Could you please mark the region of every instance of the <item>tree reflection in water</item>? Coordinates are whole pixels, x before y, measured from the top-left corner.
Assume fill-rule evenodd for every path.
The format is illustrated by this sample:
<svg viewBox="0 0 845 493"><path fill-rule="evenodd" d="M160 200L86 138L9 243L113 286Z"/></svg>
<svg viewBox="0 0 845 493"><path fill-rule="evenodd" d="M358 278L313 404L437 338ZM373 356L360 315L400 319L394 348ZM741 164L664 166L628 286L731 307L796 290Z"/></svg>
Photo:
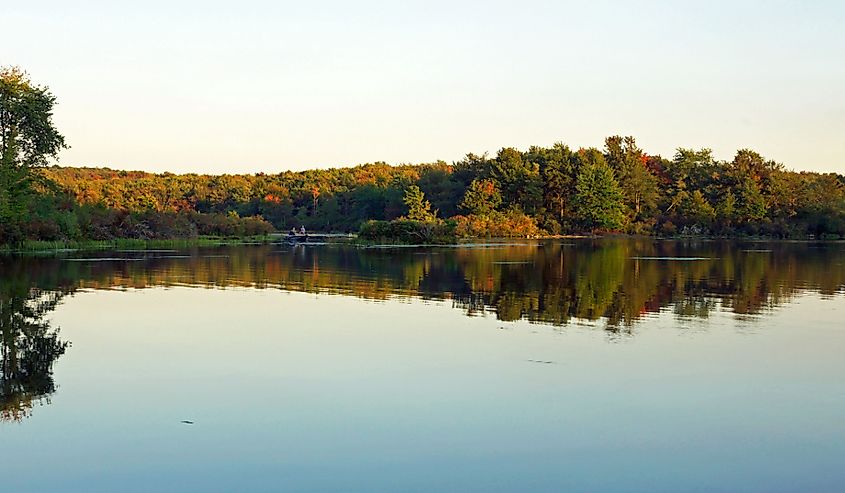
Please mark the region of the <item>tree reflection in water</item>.
<svg viewBox="0 0 845 493"><path fill-rule="evenodd" d="M577 321L599 321L611 333L629 332L651 314L667 312L679 319L705 319L719 309L746 318L789 303L794 297L810 291L822 297L839 296L845 288L845 250L841 243L746 243L734 241L664 241L649 239L537 241L518 240L508 245L484 245L432 248L364 248L348 245L300 246L267 245L192 249L188 251L77 252L55 257L0 257L0 320L3 376L0 400L3 420L19 420L30 413L34 403L45 401L55 391L51 366L68 347L44 319L64 295L79 289L143 288L176 286L238 287L338 294L373 300L400 298L449 301L470 316L489 312L502 321L525 320L561 326Z"/></svg>
<svg viewBox="0 0 845 493"><path fill-rule="evenodd" d="M0 364L3 373L0 382L0 421L19 421L31 415L33 407L37 404L47 402L56 389L53 377L53 364L65 351L70 344L59 339L57 330L44 317L54 309L64 294L58 291L43 290L4 279L0 290Z"/></svg>
<svg viewBox="0 0 845 493"><path fill-rule="evenodd" d="M562 326L574 320L605 321L609 330L634 326L647 315L667 310L680 319L703 318L720 309L740 315L754 315L787 303L807 290L828 297L842 292L845 285L845 250L840 243L758 243L731 241L665 241L650 239L571 240L542 242L519 240L503 245L448 248L363 248L337 245L288 247L277 245L226 247L176 252L77 252L69 258L30 258L6 259L6 268L28 276L31 285L46 289L110 289L115 287L198 286L273 288L295 291L341 294L376 300L401 297L449 301L469 315L490 312L503 322L522 319ZM120 261L120 256L135 262Z"/></svg>

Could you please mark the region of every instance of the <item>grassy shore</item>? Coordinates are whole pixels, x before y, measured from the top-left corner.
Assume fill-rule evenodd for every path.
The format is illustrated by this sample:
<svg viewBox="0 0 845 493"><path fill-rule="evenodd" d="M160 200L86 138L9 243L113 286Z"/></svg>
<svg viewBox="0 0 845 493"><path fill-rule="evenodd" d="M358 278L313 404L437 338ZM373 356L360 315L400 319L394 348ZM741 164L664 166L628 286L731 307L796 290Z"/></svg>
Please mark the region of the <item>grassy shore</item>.
<svg viewBox="0 0 845 493"><path fill-rule="evenodd" d="M73 250L158 249L181 249L197 247L210 247L228 245L266 244L280 241L284 235L276 234L245 237L227 237L205 236L194 238L172 239L136 239L120 238L108 240L68 240L56 241L28 240L18 246L0 245L0 255L23 253L47 253ZM343 237L346 243L361 246L438 246L453 245L480 240L527 240L580 239L617 238L646 238L666 240L719 240L801 242L845 242L843 239L835 238L780 239L761 236L647 236L614 233L606 234L537 235L508 237L455 237L448 241L430 242L410 241L394 238L365 239L357 236L351 238Z"/></svg>
<svg viewBox="0 0 845 493"><path fill-rule="evenodd" d="M28 240L17 246L6 245L0 246L0 254L48 252L75 250L144 249L207 247L224 245L259 244L269 243L277 239L272 236L262 236L247 237L218 237L206 236L194 238L172 239L136 239L120 238L109 240L66 240L54 241Z"/></svg>

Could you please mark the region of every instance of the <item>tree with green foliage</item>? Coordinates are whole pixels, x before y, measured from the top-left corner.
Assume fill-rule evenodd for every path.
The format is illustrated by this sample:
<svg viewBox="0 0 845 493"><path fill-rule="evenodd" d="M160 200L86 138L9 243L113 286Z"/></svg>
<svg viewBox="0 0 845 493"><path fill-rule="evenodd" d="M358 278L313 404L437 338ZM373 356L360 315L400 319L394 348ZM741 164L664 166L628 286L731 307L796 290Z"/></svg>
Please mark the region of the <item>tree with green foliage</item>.
<svg viewBox="0 0 845 493"><path fill-rule="evenodd" d="M424 194L420 188L415 185L410 185L405 191L403 202L408 208L407 218L414 221L428 222L436 220L437 211L432 211L430 202L426 200Z"/></svg>
<svg viewBox="0 0 845 493"><path fill-rule="evenodd" d="M433 209L438 210L438 214L443 217L451 217L458 213L459 200L466 187L454 175L452 166L442 161L438 162L419 166L419 177L416 184L422 189L426 197L431 203Z"/></svg>
<svg viewBox="0 0 845 493"><path fill-rule="evenodd" d="M735 221L737 213L736 198L734 194L729 190L728 190L717 208L717 216L724 226L730 226Z"/></svg>
<svg viewBox="0 0 845 493"><path fill-rule="evenodd" d="M682 206L682 215L689 221L703 227L709 227L716 215L716 211L700 190L696 190L691 194L687 194L686 198Z"/></svg>
<svg viewBox="0 0 845 493"><path fill-rule="evenodd" d="M738 181L743 178L750 178L756 182L761 183L766 183L772 173L783 169L782 165L771 160L767 160L757 152L749 149L740 149L736 154L733 160L730 164L730 174Z"/></svg>
<svg viewBox="0 0 845 493"><path fill-rule="evenodd" d="M678 148L672 160L667 162L664 172L663 208L666 213L676 214L684 203L688 201L690 191L697 190L701 192L706 200L712 203L719 199L719 191L714 177L718 175L718 166L712 156L712 151L706 148L698 150Z"/></svg>
<svg viewBox="0 0 845 493"><path fill-rule="evenodd" d="M469 187L466 191L459 207L470 214L484 216L489 214L497 209L502 202L502 198L500 193L494 182L490 180L481 180L477 179L472 181Z"/></svg>
<svg viewBox="0 0 845 493"><path fill-rule="evenodd" d="M582 225L590 229L606 229L610 230L622 228L624 218L624 197L612 170L606 163L600 153L588 152L583 153L587 160L581 167L577 179L575 199L577 218Z"/></svg>
<svg viewBox="0 0 845 493"><path fill-rule="evenodd" d="M650 215L656 205L658 196L657 179L646 167L647 156L636 144L634 137L611 136L607 138L605 142L606 151L605 156L608 164L614 172L620 185L626 205L632 221L642 220L646 216Z"/></svg>
<svg viewBox="0 0 845 493"><path fill-rule="evenodd" d="M517 206L528 213L535 214L542 205L542 181L539 174L538 166L534 163L525 160L522 153L518 150L513 148L502 148L497 154L496 159L491 162L490 173L492 179L496 182L501 193L504 205L508 207Z"/></svg>
<svg viewBox="0 0 845 493"><path fill-rule="evenodd" d="M772 185L773 176L782 171L783 165L766 159L758 153L749 149L740 149L736 154L732 162L726 164L726 185L734 188L738 191L737 200L737 215L740 220L747 223L761 220L766 217Z"/></svg>
<svg viewBox="0 0 845 493"><path fill-rule="evenodd" d="M34 169L47 165L49 158L56 157L65 144L64 138L53 125L52 112L56 99L47 88L33 84L25 72L15 67L0 68L0 244L19 241L21 237L21 225L26 216L27 207L33 193L33 187L39 177Z"/></svg>
<svg viewBox="0 0 845 493"><path fill-rule="evenodd" d="M543 204L548 218L553 218L554 223L548 220L544 222L554 225L556 223L558 230L566 221L567 215L571 212L569 202L574 194L577 163L577 155L567 146L562 143L556 143L552 148L548 149L535 146L529 149L526 159L538 163L543 185Z"/></svg>
<svg viewBox="0 0 845 493"><path fill-rule="evenodd" d="M762 219L766 216L767 208L766 201L756 181L749 178L745 178L740 183L738 190L738 205L737 212L741 220L746 222L753 221L758 221Z"/></svg>
<svg viewBox="0 0 845 493"><path fill-rule="evenodd" d="M466 187L475 179L489 179L491 174L491 160L486 153L479 155L472 153L468 153L463 159L454 163L452 167L453 175L457 182Z"/></svg>
<svg viewBox="0 0 845 493"><path fill-rule="evenodd" d="M306 228L350 232L371 220L385 221L394 233L416 238L486 235L524 236L590 229L622 229L631 232L674 234L681 226L688 232L834 238L845 236L845 175L786 171L782 166L747 148L738 151L732 161L715 160L709 149L678 149L672 160L644 153L633 137L608 136L603 151L593 148L574 151L559 142L549 148L533 146L526 151L505 147L493 157L471 154L452 164L441 161L416 165L378 162L349 167L254 175L162 174L94 168L43 168L66 144L51 122L55 99L46 88L35 85L17 68L0 69L0 245L29 240L68 240L130 238L180 238L210 235L259 234L302 225ZM437 220L439 214L453 221ZM374 225L368 231L383 231Z"/></svg>

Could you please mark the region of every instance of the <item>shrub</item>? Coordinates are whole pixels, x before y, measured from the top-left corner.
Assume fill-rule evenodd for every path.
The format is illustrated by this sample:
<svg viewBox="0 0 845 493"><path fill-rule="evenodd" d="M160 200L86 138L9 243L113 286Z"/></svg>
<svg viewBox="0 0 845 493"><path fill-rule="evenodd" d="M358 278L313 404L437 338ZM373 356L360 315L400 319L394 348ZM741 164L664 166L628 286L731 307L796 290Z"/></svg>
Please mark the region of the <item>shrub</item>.
<svg viewBox="0 0 845 493"><path fill-rule="evenodd" d="M251 216L240 219L242 230L242 234L246 236L253 236L266 235L276 230L275 228L261 216Z"/></svg>
<svg viewBox="0 0 845 493"><path fill-rule="evenodd" d="M417 221L406 219L397 219L392 221L383 221L373 220L364 222L359 231L359 238L369 241L392 242L411 244L421 243L426 244L443 244L455 242L454 222L448 221Z"/></svg>
<svg viewBox="0 0 845 493"><path fill-rule="evenodd" d="M455 216L455 234L459 237L528 237L543 234L534 219L518 210L511 210L506 212L495 211L489 214L481 215Z"/></svg>
<svg viewBox="0 0 845 493"><path fill-rule="evenodd" d="M677 228L673 222L671 221L666 220L661 226L661 233L667 235L673 235L677 233Z"/></svg>

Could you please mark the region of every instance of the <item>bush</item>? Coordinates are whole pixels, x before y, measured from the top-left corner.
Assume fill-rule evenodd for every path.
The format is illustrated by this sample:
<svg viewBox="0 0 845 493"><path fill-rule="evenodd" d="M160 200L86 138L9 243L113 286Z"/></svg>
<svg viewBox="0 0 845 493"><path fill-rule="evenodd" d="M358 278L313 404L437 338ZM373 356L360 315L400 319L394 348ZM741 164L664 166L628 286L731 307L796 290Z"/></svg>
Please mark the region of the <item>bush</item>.
<svg viewBox="0 0 845 493"><path fill-rule="evenodd" d="M396 242L408 244L446 244L455 242L454 222L448 221L417 221L406 219L397 219L392 221L384 221L372 220L364 222L361 226L359 233L359 238L369 241L384 242Z"/></svg>
<svg viewBox="0 0 845 493"><path fill-rule="evenodd" d="M60 239L61 235L61 232L58 224L48 218L40 218L36 217L31 219L23 225L25 229L24 233L27 238L36 238L48 241L54 241Z"/></svg>
<svg viewBox="0 0 845 493"><path fill-rule="evenodd" d="M631 234L638 235L648 235L653 234L656 224L656 220L652 218L647 219L630 223L627 228L627 232Z"/></svg>
<svg viewBox="0 0 845 493"><path fill-rule="evenodd" d="M192 212L189 216L200 235L229 237L238 236L252 236L265 235L275 231L274 227L260 216L254 216L242 218L235 214L224 214L216 213L204 214Z"/></svg>
<svg viewBox="0 0 845 493"><path fill-rule="evenodd" d="M81 234L81 228L80 228L78 215L72 211L66 210L58 213L57 220L62 236L66 239L76 240L80 238Z"/></svg>
<svg viewBox="0 0 845 493"><path fill-rule="evenodd" d="M121 238L146 240L153 239L184 239L195 238L199 235L237 237L267 235L276 229L260 216L240 217L236 214L205 214L192 211L174 212L159 212L155 211L131 212L90 205L72 207L68 209L46 208L39 205L25 222L0 224L0 244L15 244L27 240L57 241L78 240L94 240L107 241Z"/></svg>
<svg viewBox="0 0 845 493"><path fill-rule="evenodd" d="M518 210L503 212L496 211L485 215L456 216L454 219L456 223L455 234L459 237L526 237L537 236L543 233L538 227L534 219Z"/></svg>
<svg viewBox="0 0 845 493"><path fill-rule="evenodd" d="M662 224L660 229L662 234L669 235L675 235L677 232L677 228L673 222L667 220Z"/></svg>
<svg viewBox="0 0 845 493"><path fill-rule="evenodd" d="M275 231L275 228L261 216L253 216L240 219L243 236L253 236L266 235Z"/></svg>
<svg viewBox="0 0 845 493"><path fill-rule="evenodd" d="M198 234L197 226L192 222L187 214L163 213L148 212L142 216L142 220L145 222L153 236L158 239L195 238Z"/></svg>
<svg viewBox="0 0 845 493"><path fill-rule="evenodd" d="M542 229L548 233L552 235L558 235L562 233L563 229L560 223L556 220L547 216L544 216L542 224Z"/></svg>

